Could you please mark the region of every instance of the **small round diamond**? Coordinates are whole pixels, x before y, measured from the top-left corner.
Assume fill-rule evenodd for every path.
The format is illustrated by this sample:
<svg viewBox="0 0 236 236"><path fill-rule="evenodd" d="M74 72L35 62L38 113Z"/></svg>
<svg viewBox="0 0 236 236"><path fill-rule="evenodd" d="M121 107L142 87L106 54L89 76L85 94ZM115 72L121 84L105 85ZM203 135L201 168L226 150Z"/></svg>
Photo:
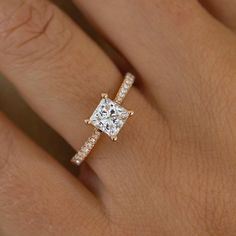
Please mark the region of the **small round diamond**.
<svg viewBox="0 0 236 236"><path fill-rule="evenodd" d="M90 138L89 142L92 144L95 144L96 142L95 138L91 137L93 138Z"/></svg>
<svg viewBox="0 0 236 236"><path fill-rule="evenodd" d="M126 94L127 92L128 91L124 88L122 88L121 91L121 93Z"/></svg>
<svg viewBox="0 0 236 236"><path fill-rule="evenodd" d="M75 160L76 165L77 164L80 164L80 160Z"/></svg>
<svg viewBox="0 0 236 236"><path fill-rule="evenodd" d="M86 145L86 147L89 151L91 149L93 145L91 144L93 143L88 142Z"/></svg>
<svg viewBox="0 0 236 236"><path fill-rule="evenodd" d="M126 84L124 84L124 87L127 91L130 87L130 85Z"/></svg>
<svg viewBox="0 0 236 236"><path fill-rule="evenodd" d="M125 83L125 84L129 86L133 83L129 80L126 80Z"/></svg>

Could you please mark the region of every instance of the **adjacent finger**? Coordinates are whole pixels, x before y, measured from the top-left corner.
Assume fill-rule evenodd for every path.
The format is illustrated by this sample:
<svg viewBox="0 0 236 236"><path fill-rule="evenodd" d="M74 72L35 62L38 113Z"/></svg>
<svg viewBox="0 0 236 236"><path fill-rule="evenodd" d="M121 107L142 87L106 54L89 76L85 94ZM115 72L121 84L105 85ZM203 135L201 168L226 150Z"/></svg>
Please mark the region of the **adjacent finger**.
<svg viewBox="0 0 236 236"><path fill-rule="evenodd" d="M89 225L99 225L98 231L98 235L104 230L105 218L100 207L98 200L80 183L54 160L26 137L0 113L0 148L1 152L0 157L0 227L2 235L92 235Z"/></svg>
<svg viewBox="0 0 236 236"><path fill-rule="evenodd" d="M68 156L72 155L73 151L71 147L54 131L48 127L48 125L39 118L25 102L22 98L17 92L9 81L4 78L0 74L0 109L18 126L26 133L38 144L54 157L74 174L78 176L78 171L74 168L71 165L68 161Z"/></svg>
<svg viewBox="0 0 236 236"><path fill-rule="evenodd" d="M208 9L211 14L212 14L218 19L222 22L229 27L234 30L236 30L236 1L234 0L223 0L225 1L219 0L201 0L202 5Z"/></svg>
<svg viewBox="0 0 236 236"><path fill-rule="evenodd" d="M218 68L222 68L223 61L235 61L235 55L232 51L232 46L235 42L235 38L233 34L210 16L197 1L180 0L174 1L170 0L166 1L129 1L122 0L118 1L111 0L107 1L91 0L86 1L78 0L74 0L82 11L88 16L92 23L96 24L100 29L113 44L118 47L138 71L143 79L144 92L146 96L159 106L161 111L166 115L176 120L176 116L188 112L192 113L192 104L199 100L199 96L203 97L208 92L207 88L212 90L212 80L208 78L219 78L225 71L225 67L220 74Z"/></svg>

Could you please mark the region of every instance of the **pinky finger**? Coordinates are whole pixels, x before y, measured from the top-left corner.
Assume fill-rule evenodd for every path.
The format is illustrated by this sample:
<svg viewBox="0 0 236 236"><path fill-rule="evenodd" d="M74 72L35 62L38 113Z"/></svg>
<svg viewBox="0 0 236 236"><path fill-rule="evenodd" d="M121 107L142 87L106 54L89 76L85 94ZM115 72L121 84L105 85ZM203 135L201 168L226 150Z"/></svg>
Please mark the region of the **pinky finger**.
<svg viewBox="0 0 236 236"><path fill-rule="evenodd" d="M0 113L0 229L1 235L94 235L88 224L92 224L96 223L100 227L95 231L100 235L99 231L103 230L103 225L105 225L105 220L97 200L82 184L65 170L42 150L28 139Z"/></svg>

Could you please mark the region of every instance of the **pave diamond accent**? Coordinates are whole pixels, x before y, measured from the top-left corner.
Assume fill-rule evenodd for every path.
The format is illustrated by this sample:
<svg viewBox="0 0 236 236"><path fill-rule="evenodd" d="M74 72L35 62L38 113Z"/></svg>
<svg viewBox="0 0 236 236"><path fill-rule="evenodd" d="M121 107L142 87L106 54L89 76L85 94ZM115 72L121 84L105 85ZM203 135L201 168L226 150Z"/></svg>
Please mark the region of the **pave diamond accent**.
<svg viewBox="0 0 236 236"><path fill-rule="evenodd" d="M129 116L129 111L124 108L115 102L108 98L103 98L100 102L98 106L90 118L90 123L96 127L98 129L105 133L110 137L116 137L120 131Z"/></svg>
<svg viewBox="0 0 236 236"><path fill-rule="evenodd" d="M101 135L101 132L97 130L94 130L94 132L88 139L77 153L72 159L71 161L77 165L81 165L79 164L86 158L93 148L99 139Z"/></svg>
<svg viewBox="0 0 236 236"><path fill-rule="evenodd" d="M115 102L119 104L121 104L129 91L132 86L134 82L135 78L132 74L128 73L127 73L121 86L115 98Z"/></svg>

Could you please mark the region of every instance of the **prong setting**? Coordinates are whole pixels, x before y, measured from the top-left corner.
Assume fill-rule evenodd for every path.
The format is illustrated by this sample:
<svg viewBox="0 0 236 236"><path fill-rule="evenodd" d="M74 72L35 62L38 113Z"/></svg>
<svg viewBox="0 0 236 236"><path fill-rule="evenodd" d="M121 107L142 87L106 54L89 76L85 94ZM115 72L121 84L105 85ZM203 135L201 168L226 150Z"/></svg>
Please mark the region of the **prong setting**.
<svg viewBox="0 0 236 236"><path fill-rule="evenodd" d="M101 97L105 99L108 98L108 94L107 93L103 93L102 92Z"/></svg>
<svg viewBox="0 0 236 236"><path fill-rule="evenodd" d="M83 121L87 124L91 124L91 123L90 119L86 119Z"/></svg>
<svg viewBox="0 0 236 236"><path fill-rule="evenodd" d="M134 111L130 110L128 111L129 115L129 116L133 116L134 115Z"/></svg>
<svg viewBox="0 0 236 236"><path fill-rule="evenodd" d="M112 141L116 142L118 138L116 137L118 136L111 136Z"/></svg>
<svg viewBox="0 0 236 236"><path fill-rule="evenodd" d="M129 116L129 111L109 98L106 99L102 98L102 99L95 110L94 111L90 118L91 124L92 125L96 128L107 134L110 138L114 136L117 136L119 132L120 131L127 120Z"/></svg>

